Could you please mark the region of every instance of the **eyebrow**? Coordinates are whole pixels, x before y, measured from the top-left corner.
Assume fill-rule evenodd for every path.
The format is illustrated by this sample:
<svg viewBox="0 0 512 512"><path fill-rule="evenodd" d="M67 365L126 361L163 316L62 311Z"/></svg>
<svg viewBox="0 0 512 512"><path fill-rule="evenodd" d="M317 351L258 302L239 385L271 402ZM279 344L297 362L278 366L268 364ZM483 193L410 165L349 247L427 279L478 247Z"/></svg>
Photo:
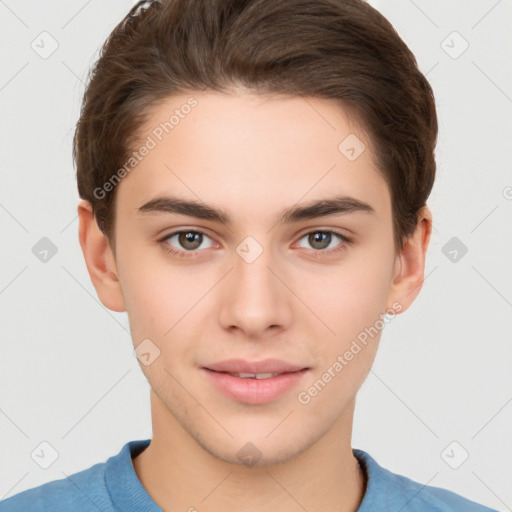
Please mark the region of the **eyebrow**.
<svg viewBox="0 0 512 512"><path fill-rule="evenodd" d="M335 196L293 206L283 211L279 220L280 224L292 223L324 216L348 214L358 212L375 213L374 208L368 204L353 197L347 196ZM184 199L176 197L165 196L155 198L142 205L137 211L141 214L179 214L220 223L224 225L231 225L232 221L224 210L194 200Z"/></svg>

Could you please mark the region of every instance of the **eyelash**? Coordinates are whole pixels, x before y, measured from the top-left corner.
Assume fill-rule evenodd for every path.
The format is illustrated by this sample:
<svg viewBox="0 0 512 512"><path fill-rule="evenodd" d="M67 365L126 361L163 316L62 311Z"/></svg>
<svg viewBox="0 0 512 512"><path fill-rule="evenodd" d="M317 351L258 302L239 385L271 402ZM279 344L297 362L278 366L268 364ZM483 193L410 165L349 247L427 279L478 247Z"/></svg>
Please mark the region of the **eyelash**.
<svg viewBox="0 0 512 512"><path fill-rule="evenodd" d="M174 256L181 258L194 258L193 254L201 253L201 250L186 251L186 250L181 251L176 249L167 243L165 242L174 236L184 233L189 233L200 234L209 238L210 238L206 233L200 230L182 230L173 232L167 235L158 241L164 245L164 250ZM342 242L337 246L335 248L326 250L312 249L314 251L319 254L324 254L333 255L339 253L352 243L352 239L335 230L327 230L316 229L303 234L299 240L311 234L318 233L324 233L333 234L340 238Z"/></svg>

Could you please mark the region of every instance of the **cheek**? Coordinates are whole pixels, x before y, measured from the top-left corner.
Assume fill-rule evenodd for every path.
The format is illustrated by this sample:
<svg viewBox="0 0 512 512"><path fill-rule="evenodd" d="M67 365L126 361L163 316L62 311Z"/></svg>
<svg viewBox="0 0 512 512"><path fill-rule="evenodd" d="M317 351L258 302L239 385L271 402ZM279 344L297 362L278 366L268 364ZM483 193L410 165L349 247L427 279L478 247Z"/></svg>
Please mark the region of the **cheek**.
<svg viewBox="0 0 512 512"><path fill-rule="evenodd" d="M336 266L334 265L320 273L316 272L309 275L302 283L307 303L311 308L330 329L330 338L341 340L346 340L357 335L361 330L374 324L376 320L380 318L380 314L385 312L391 277L391 263L390 258L375 258L370 251L360 251L360 254L354 254Z"/></svg>
<svg viewBox="0 0 512 512"><path fill-rule="evenodd" d="M190 350L189 338L193 335L195 326L200 323L197 318L204 303L198 303L211 286L207 277L201 278L194 273L193 266L172 266L165 262L165 258L158 258L144 264L140 256L134 256L130 261L124 261L122 287L134 346L136 346L147 337L156 344L160 351L160 360L169 368L174 367L178 354L181 359L189 357L186 351Z"/></svg>
<svg viewBox="0 0 512 512"><path fill-rule="evenodd" d="M375 358L384 323L383 318L389 286L386 269L375 265L371 269L362 257L356 264L344 266L343 271L337 272L319 282L315 280L316 286L324 283L324 293L319 292L319 288L315 287L314 301L315 305L312 309L318 310L323 321L334 332L329 332L319 323L313 334L317 341L318 363L310 381L302 390L303 394L298 398L301 405L307 404L315 417L320 418L327 422L333 421L354 397L367 376ZM319 336L320 329L328 334Z"/></svg>
<svg viewBox="0 0 512 512"><path fill-rule="evenodd" d="M147 337L151 339L164 340L166 332L176 323L180 308L178 307L183 301L182 292L184 288L176 277L154 262L145 261L142 255L132 253L118 265L121 285L133 339L136 345L139 339Z"/></svg>

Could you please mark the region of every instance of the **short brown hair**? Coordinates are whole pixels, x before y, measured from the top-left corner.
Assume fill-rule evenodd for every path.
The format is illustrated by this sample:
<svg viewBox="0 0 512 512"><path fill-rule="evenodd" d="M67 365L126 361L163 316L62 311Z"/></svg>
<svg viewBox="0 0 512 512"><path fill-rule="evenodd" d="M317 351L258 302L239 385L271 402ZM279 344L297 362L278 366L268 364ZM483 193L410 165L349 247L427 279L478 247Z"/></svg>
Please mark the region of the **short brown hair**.
<svg viewBox="0 0 512 512"><path fill-rule="evenodd" d="M241 87L260 94L281 94L291 96L308 96L335 100L345 109L355 112L361 126L369 135L378 166L389 187L392 201L394 240L396 250L401 249L406 238L414 232L420 207L424 206L433 186L436 167L434 153L438 128L433 92L426 78L419 70L414 56L388 21L376 10L361 0L150 0L137 3L108 37L90 74L73 143L79 196L91 202L99 226L114 246L115 188L99 199L97 192L126 161L142 125L151 108L166 98L196 90L211 90L230 93L230 88Z"/></svg>

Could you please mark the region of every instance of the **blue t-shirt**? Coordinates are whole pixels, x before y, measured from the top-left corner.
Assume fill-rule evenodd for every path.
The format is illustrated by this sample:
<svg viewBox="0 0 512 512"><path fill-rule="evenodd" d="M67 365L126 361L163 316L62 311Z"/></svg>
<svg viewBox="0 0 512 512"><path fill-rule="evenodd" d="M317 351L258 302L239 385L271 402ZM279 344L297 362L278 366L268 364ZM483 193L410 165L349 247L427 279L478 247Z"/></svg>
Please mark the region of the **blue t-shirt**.
<svg viewBox="0 0 512 512"><path fill-rule="evenodd" d="M0 512L73 512L92 511L113 512L162 512L161 508L155 503L142 485L133 467L132 459L149 445L150 439L127 442L118 454L109 458L106 462L98 463L87 469L73 474L66 478L52 481L0 501ZM408 478L391 472L381 466L367 453L358 449L352 449L367 477L367 488L358 512L386 512L399 510L403 512L498 512L478 504L450 491L436 487L423 485Z"/></svg>

